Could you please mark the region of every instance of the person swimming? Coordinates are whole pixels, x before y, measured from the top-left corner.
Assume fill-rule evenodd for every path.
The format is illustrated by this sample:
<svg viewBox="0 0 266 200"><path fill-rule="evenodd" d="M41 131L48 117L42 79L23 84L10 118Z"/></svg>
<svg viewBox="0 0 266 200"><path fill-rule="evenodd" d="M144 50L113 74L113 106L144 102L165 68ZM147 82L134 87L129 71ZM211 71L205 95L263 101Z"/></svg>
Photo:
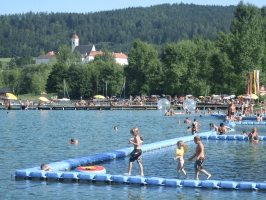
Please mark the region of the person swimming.
<svg viewBox="0 0 266 200"><path fill-rule="evenodd" d="M114 126L114 130L117 131L118 130L118 126Z"/></svg>
<svg viewBox="0 0 266 200"><path fill-rule="evenodd" d="M69 140L68 143L71 144L76 144L77 145L78 144L78 140L77 140L73 138Z"/></svg>
<svg viewBox="0 0 266 200"><path fill-rule="evenodd" d="M227 132L226 128L223 123L221 123L219 128L218 129L218 135L222 135L226 134L226 130Z"/></svg>
<svg viewBox="0 0 266 200"><path fill-rule="evenodd" d="M255 128L253 128L251 132L248 136L248 140L251 141L259 142L258 141L259 139L258 138L257 129Z"/></svg>

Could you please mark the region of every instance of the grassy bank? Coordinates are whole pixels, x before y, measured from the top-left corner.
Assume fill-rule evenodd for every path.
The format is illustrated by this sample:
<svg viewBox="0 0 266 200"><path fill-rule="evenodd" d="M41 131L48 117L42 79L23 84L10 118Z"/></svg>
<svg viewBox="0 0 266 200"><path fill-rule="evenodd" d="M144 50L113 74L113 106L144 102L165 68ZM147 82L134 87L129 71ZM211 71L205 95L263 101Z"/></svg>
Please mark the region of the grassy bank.
<svg viewBox="0 0 266 200"><path fill-rule="evenodd" d="M2 63L2 69L7 69L8 65L7 67L8 63L9 61L10 63L11 58L0 58L0 60Z"/></svg>

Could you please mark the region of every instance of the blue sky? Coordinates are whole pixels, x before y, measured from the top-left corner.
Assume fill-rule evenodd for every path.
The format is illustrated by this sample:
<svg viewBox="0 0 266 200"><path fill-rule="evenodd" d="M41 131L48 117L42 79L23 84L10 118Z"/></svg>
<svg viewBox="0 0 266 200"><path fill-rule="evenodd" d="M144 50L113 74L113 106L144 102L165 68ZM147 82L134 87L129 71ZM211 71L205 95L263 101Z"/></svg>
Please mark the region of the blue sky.
<svg viewBox="0 0 266 200"><path fill-rule="evenodd" d="M176 3L182 3L202 5L220 5L224 6L233 5L237 5L241 0L222 0L218 1L208 0L184 0L180 1L174 0L130 0L131 1L125 0L79 0L26 0L0 0L0 15L6 14L25 13L30 11L35 12L66 12L85 13L101 11L108 10L121 9L131 7L146 7L154 5L162 4L167 3L171 4ZM266 6L266 0L244 0L243 3L251 3L256 6L260 8L263 6Z"/></svg>

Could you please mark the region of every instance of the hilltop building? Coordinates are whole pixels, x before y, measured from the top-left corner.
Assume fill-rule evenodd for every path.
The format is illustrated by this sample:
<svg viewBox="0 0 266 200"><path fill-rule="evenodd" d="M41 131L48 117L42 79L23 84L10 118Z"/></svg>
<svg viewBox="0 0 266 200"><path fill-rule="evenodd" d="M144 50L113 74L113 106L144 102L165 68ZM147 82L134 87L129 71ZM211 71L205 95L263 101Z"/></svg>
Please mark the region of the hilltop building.
<svg viewBox="0 0 266 200"><path fill-rule="evenodd" d="M104 52L100 51L96 51L96 49L94 45L79 45L79 37L75 34L74 34L71 39L71 46L72 52L79 52L81 55L81 59L83 63L87 63L92 60L94 60L95 56L104 54ZM122 65L128 65L128 56L123 53L112 52L108 53L114 58L117 64ZM55 53L56 52L51 51L46 54L42 55L39 55L36 59L36 64L45 63L45 64L49 64L51 59L56 56Z"/></svg>
<svg viewBox="0 0 266 200"><path fill-rule="evenodd" d="M71 39L71 46L72 52L79 52L81 55L81 59L83 63L87 63L92 60L94 60L95 56L104 54L104 52L100 51L96 51L96 49L94 45L79 45L79 39L78 35L74 34ZM122 65L128 65L128 56L123 53L112 52L108 53L114 58L117 64ZM52 51L51 51L44 55L39 55L36 59L36 64L44 63L49 64L51 59L56 56L54 52Z"/></svg>
<svg viewBox="0 0 266 200"><path fill-rule="evenodd" d="M52 51L48 52L48 53L43 55L39 55L36 59L36 64L45 63L45 64L49 64L51 59L56 56L54 52Z"/></svg>
<svg viewBox="0 0 266 200"><path fill-rule="evenodd" d="M100 55L101 55L105 52L100 51L96 51L95 46L93 45L79 45L79 37L75 34L74 34L71 39L71 42L72 52L77 52L77 51L81 54L82 60L83 63L87 63L95 58L95 56ZM128 65L128 56L122 53L111 52L110 54L115 60L117 64L122 65Z"/></svg>

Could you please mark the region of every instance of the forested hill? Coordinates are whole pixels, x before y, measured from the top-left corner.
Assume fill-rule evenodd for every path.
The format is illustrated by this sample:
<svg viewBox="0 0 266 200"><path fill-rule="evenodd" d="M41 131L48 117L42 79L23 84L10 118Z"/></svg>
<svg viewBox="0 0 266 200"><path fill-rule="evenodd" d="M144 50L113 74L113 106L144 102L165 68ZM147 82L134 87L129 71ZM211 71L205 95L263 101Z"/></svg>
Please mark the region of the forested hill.
<svg viewBox="0 0 266 200"><path fill-rule="evenodd" d="M66 44L70 45L70 39L74 32L80 37L80 45L95 44L97 49L106 49L110 51L121 51L127 53L130 49L132 44L135 39L140 39L149 43L158 45L158 48L168 42L176 42L182 39L190 39L194 36L202 35L206 39L215 40L218 32L228 33L230 29L230 24L234 17L235 6L203 6L191 4L184 4L166 4L148 7L141 7L99 12L82 14L72 13L37 13L31 12L23 14L5 15L0 15L0 57L4 58L8 57L23 56L21 57L37 56L41 53L47 52L52 50L56 51L61 44Z"/></svg>

